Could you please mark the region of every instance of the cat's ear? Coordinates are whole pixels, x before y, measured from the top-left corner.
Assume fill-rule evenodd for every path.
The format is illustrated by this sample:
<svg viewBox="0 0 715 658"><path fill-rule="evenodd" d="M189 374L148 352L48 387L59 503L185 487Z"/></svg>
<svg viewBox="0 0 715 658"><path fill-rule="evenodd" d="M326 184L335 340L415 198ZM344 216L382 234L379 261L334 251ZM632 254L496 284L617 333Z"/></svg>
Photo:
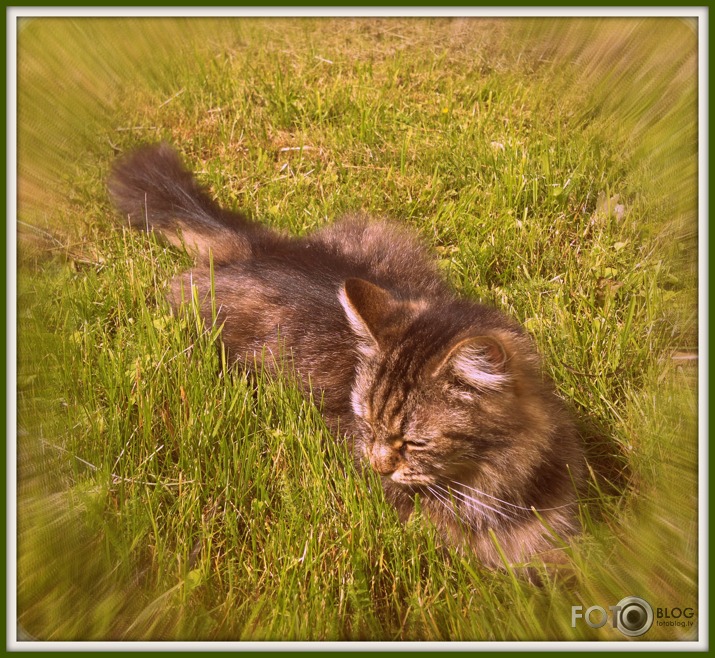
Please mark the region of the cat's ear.
<svg viewBox="0 0 715 658"><path fill-rule="evenodd" d="M389 317L397 307L398 303L387 290L362 279L352 278L346 280L338 295L341 304L352 329L360 340L360 348L362 352L369 356L375 355L379 347L380 337Z"/></svg>
<svg viewBox="0 0 715 658"><path fill-rule="evenodd" d="M496 390L505 386L511 379L508 367L508 355L503 343L499 339L489 336L476 336L463 339L452 345L433 372L435 377L448 371L464 384L479 390Z"/></svg>

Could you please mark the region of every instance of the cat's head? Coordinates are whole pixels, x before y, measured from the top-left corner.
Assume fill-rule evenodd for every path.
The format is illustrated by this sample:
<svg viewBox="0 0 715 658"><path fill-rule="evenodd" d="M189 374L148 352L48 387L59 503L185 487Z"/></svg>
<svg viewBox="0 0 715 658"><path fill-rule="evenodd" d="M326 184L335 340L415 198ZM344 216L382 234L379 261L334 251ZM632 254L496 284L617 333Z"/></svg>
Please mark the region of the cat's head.
<svg viewBox="0 0 715 658"><path fill-rule="evenodd" d="M474 482L480 473L489 478L525 476L550 446L546 445L552 402L542 384L537 357L525 332L495 310L473 303L455 300L400 300L384 289L361 279L348 279L338 295L356 339L360 357L351 403L359 427L358 450L377 472L396 483L412 489L461 482Z"/></svg>

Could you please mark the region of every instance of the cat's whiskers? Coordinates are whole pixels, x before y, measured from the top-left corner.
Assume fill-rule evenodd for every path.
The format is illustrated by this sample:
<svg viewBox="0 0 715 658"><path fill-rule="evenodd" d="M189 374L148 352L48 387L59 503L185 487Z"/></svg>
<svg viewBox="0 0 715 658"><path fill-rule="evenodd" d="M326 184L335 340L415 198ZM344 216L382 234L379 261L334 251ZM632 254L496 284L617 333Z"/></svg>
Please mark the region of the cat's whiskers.
<svg viewBox="0 0 715 658"><path fill-rule="evenodd" d="M523 506L507 501L455 480L452 480L452 483L477 494L491 499L515 509L526 511L535 511L539 512L552 511L567 508L577 504L575 501L573 502L558 506L545 508L527 507Z"/></svg>
<svg viewBox="0 0 715 658"><path fill-rule="evenodd" d="M433 499L440 503L443 506L455 517L453 518L460 519L459 515L455 507L454 501L448 498L435 489L434 489L432 485L428 485L427 490L433 497Z"/></svg>
<svg viewBox="0 0 715 658"><path fill-rule="evenodd" d="M511 520L517 517L499 509L470 496L469 496L458 490L450 488L445 488L438 485L434 485L451 498L458 496L461 501L468 504L466 505L473 511L479 512L485 519L489 519L491 515L485 510L488 510L506 519Z"/></svg>

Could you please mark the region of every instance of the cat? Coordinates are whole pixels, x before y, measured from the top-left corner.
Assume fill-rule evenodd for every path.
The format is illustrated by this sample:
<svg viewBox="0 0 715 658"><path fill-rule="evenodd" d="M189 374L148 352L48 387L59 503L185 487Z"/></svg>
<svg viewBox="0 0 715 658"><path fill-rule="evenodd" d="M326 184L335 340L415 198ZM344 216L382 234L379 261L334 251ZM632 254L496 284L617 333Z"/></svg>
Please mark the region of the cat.
<svg viewBox="0 0 715 658"><path fill-rule="evenodd" d="M578 491L584 477L583 447L572 417L541 370L540 361L529 336L519 324L496 309L455 296L440 273L435 258L416 236L396 223L355 213L301 238L284 235L219 206L199 184L173 148L163 143L144 146L115 162L108 185L113 204L136 229L157 231L166 241L193 254L198 266L172 280L169 298L175 309L191 296L192 285L198 289L204 322L212 323L210 262L212 258L217 319L222 325L222 339L232 362L244 368L280 369L281 354L288 355L302 386L321 402L321 411L332 432L346 440L358 465L369 465L379 474L386 496L404 521L415 511L415 494L419 494L421 513L434 524L446 543L472 552L489 568L526 562L536 555L556 555L554 536L565 537L577 531L576 506Z"/></svg>

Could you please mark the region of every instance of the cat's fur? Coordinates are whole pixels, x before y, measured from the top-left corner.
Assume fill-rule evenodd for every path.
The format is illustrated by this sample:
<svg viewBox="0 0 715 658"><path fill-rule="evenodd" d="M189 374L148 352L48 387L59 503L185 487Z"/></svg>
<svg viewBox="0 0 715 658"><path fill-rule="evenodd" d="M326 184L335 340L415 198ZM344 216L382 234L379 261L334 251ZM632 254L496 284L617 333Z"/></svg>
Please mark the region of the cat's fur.
<svg viewBox="0 0 715 658"><path fill-rule="evenodd" d="M380 475L387 496L405 520L414 510L414 495L419 492L422 512L433 521L447 541L472 548L486 566L502 564L494 539L510 562L522 561L553 548L552 532L565 536L576 529L574 504L583 469L582 447L569 415L543 374L530 338L518 324L495 309L453 296L440 275L433 257L413 235L397 225L355 214L303 238L284 236L219 207L197 183L172 148L164 144L143 147L115 165L109 187L115 205L136 228L157 230L166 240L195 254L198 267L174 280L170 297L175 308L189 298L191 285L197 286L205 320L211 322L209 251L213 256L216 307L224 341L232 360L250 369L263 356L263 368L274 369L275 360L265 355L288 354L306 390L311 390L332 430L348 439L357 462L370 464ZM532 507L551 529L546 530Z"/></svg>

